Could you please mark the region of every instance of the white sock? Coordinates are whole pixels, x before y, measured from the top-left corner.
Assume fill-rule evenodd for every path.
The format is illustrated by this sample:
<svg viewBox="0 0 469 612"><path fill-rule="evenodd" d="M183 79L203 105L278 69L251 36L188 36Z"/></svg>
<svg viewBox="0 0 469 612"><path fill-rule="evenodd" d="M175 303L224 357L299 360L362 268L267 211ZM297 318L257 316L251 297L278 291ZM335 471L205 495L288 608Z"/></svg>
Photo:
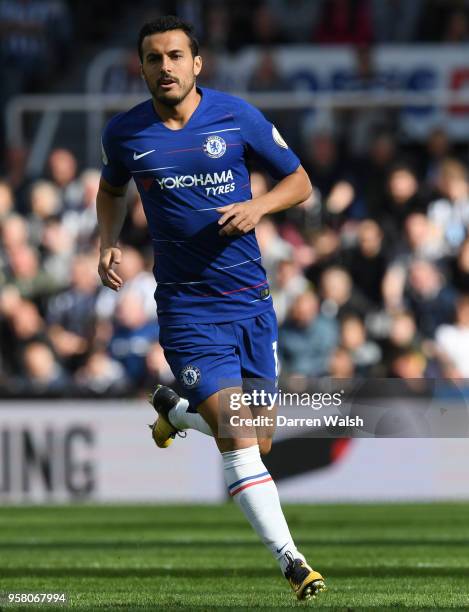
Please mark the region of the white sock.
<svg viewBox="0 0 469 612"><path fill-rule="evenodd" d="M182 430L189 429L194 429L200 432L213 437L212 431L209 425L199 413L188 412L189 403L187 399L181 398L179 402L170 410L168 414L171 424L178 429Z"/></svg>
<svg viewBox="0 0 469 612"><path fill-rule="evenodd" d="M247 448L222 453L224 468L225 480L230 494L242 510L253 528L278 561L283 573L288 565L288 559L284 556L287 551L295 558L305 559L298 551L293 541L281 507L276 486L261 459L258 444Z"/></svg>

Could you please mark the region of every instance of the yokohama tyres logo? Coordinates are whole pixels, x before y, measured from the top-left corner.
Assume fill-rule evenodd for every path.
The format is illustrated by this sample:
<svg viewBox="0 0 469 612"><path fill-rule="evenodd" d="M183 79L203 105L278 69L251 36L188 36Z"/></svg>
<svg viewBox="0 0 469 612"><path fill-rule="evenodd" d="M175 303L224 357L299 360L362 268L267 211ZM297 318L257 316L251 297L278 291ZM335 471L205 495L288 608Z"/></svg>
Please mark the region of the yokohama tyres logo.
<svg viewBox="0 0 469 612"><path fill-rule="evenodd" d="M231 169L219 172L203 174L181 175L173 177L165 177L161 179L155 179L161 189L174 189L196 187L204 187L224 184L230 181L233 181L233 174Z"/></svg>

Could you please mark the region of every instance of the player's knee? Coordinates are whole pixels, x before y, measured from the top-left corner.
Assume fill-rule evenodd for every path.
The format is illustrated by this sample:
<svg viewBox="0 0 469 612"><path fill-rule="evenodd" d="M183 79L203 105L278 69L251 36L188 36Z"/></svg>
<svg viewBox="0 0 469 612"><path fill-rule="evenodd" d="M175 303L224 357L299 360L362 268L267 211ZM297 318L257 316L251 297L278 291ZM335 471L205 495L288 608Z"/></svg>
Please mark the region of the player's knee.
<svg viewBox="0 0 469 612"><path fill-rule="evenodd" d="M260 454L262 455L266 455L270 452L272 445L272 440L268 438L263 438L265 439L260 439L258 443L259 445Z"/></svg>

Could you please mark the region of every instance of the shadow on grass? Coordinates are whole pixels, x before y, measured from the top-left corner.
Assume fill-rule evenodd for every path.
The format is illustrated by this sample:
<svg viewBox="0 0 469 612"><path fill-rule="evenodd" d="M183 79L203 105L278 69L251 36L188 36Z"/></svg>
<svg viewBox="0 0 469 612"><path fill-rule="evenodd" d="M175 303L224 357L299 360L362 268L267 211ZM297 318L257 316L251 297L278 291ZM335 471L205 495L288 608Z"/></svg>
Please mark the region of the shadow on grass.
<svg viewBox="0 0 469 612"><path fill-rule="evenodd" d="M96 540L85 541L67 540L37 541L33 539L21 541L0 542L0 550L27 550L60 549L81 550L128 548L146 549L167 547L172 548L213 548L256 547L261 546L257 539L219 540L198 540L193 538L187 539L160 539ZM434 538L422 539L400 538L374 538L323 540L316 538L297 538L299 546L310 546L331 548L350 547L450 547L469 547L469 539Z"/></svg>
<svg viewBox="0 0 469 612"><path fill-rule="evenodd" d="M54 531L84 530L85 532L91 530L99 530L103 531L129 529L133 531L162 530L168 531L184 529L199 530L224 530L228 531L241 528L249 529L250 527L244 518L224 520L218 523L211 520L197 522L182 522L182 520L169 520L165 518L161 519L156 515L154 519L150 520L122 521L105 520L99 521L91 519L88 521L84 520L58 521L54 516L47 521L41 518L36 524L33 520L17 520L9 521L8 518L0 528L8 531L12 529L28 529L39 528Z"/></svg>
<svg viewBox="0 0 469 612"><path fill-rule="evenodd" d="M1 577L19 578L23 577L72 578L152 578L159 577L196 579L227 578L256 578L277 577L281 574L277 568L258 568L254 567L242 568L185 568L181 567L169 568L136 568L130 567L116 568L94 567L66 567L46 568L26 566L24 567L0 567L0 573ZM410 577L464 577L469 578L469 568L447 567L381 567L357 566L353 567L337 566L325 566L321 565L321 573L327 577L345 578L350 577L368 577L395 578L399 576Z"/></svg>
<svg viewBox="0 0 469 612"><path fill-rule="evenodd" d="M136 531L156 530L175 531L182 529L203 530L217 530L250 529L243 515L239 517L224 516L222 521L217 522L209 512L205 520L193 520L189 522L160 516L156 514L154 518L148 519L127 520L83 519L68 519L65 513L63 517L52 516L45 518L42 514L37 522L29 517L15 517L4 519L4 523L0 524L0 528L9 531L13 529L31 529L35 527L57 531L66 530L102 530L129 529ZM437 517L392 517L388 518L368 516L358 518L355 514L352 518L338 519L320 517L322 527L329 529L342 529L347 530L359 528L382 527L384 520L386 525L394 528L414 526L420 529L426 529L441 528L441 518ZM313 522L313 517L304 518L295 515L289 516L287 512L286 516L289 524L298 528L310 528ZM450 517L450 521L446 523L445 528L467 528L467 517Z"/></svg>

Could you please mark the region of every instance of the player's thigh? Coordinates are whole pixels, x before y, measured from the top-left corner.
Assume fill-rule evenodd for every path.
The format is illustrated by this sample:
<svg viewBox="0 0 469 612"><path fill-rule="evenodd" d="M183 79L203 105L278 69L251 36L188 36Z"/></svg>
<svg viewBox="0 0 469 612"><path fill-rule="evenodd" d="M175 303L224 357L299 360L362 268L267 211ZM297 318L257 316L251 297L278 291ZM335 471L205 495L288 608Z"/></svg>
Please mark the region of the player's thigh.
<svg viewBox="0 0 469 612"><path fill-rule="evenodd" d="M218 391L206 399L197 406L197 410L207 422L211 428L220 452L235 450L249 447L257 444L257 435L256 428L252 423L252 414L249 405L243 405L241 401L242 393L242 387L228 387Z"/></svg>
<svg viewBox="0 0 469 612"><path fill-rule="evenodd" d="M273 309L251 319L239 322L238 327L240 338L240 358L243 383L243 390L253 396L253 402L251 406L253 417L258 417L257 435L261 452L265 453L269 452L275 430L277 411L275 406L279 368L277 350L278 336L277 321Z"/></svg>
<svg viewBox="0 0 469 612"><path fill-rule="evenodd" d="M160 332L160 342L164 350L165 356L174 375L183 389L183 394L189 401L191 411L195 412L197 407L208 398L228 386L237 386L241 385L241 374L239 358L231 327L224 324L217 325L211 324L188 324L177 326L167 326Z"/></svg>
<svg viewBox="0 0 469 612"><path fill-rule="evenodd" d="M271 309L255 317L237 322L236 328L239 347L241 370L243 381L243 388L260 391L264 390L267 395L266 400L275 399L279 370L278 353L277 349L278 343L278 330L275 312Z"/></svg>

